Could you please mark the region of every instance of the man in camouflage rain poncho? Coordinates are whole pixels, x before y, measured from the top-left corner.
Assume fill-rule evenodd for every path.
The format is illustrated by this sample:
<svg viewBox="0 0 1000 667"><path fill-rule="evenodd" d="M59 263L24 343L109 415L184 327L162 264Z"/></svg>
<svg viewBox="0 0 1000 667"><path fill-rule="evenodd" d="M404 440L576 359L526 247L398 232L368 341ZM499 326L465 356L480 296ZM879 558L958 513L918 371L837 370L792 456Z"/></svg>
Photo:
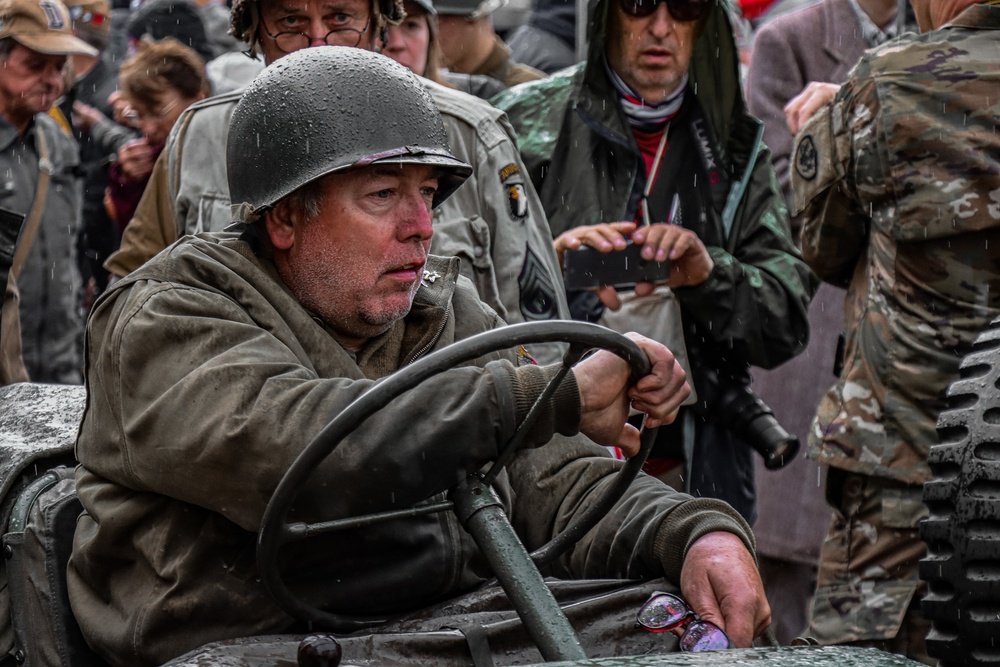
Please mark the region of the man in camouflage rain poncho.
<svg viewBox="0 0 1000 667"><path fill-rule="evenodd" d="M958 377L959 363L982 328L1000 313L1000 139L996 125L1000 112L1000 67L996 46L1000 37L1000 2L910 0L924 34L906 36L867 53L843 87L816 84L791 103L788 112L791 127L813 116L798 135L792 164L795 204L805 215L802 243L805 259L824 280L848 288L845 328L847 335L843 372L821 404L809 438L813 455L831 466L826 491L835 514L822 553L809 633L824 643L859 643L878 646L930 662L923 643L929 624L918 617L920 589L917 564L925 551L916 527L926 510L921 501L922 484L930 478L927 451L937 440L935 425L949 383Z"/></svg>
<svg viewBox="0 0 1000 667"><path fill-rule="evenodd" d="M665 479L674 472L668 465L681 460L686 470L680 483L689 493L726 500L751 523L755 515L754 454L746 432L729 428L723 396L745 395L751 364L770 369L802 351L808 337L807 309L815 280L791 241L787 214L762 137L763 124L748 114L739 85L737 50L724 3L711 0L656 2L652 0L594 0L587 61L543 80L514 87L493 100L511 119L528 174L540 196L559 252L585 244L604 252L624 248L626 236L642 246L647 259L671 257L670 290L616 294L612 288L569 293L572 317L637 331L666 343L678 355L685 349L698 402L684 407L675 423L660 431L648 471ZM663 330L680 319L679 332Z"/></svg>

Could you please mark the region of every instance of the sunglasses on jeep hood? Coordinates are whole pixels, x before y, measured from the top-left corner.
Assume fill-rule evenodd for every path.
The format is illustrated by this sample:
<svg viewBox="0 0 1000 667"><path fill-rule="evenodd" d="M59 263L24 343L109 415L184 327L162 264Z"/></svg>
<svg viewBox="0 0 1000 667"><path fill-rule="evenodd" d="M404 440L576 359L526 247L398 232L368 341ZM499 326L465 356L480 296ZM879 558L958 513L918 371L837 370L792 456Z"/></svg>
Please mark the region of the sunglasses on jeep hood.
<svg viewBox="0 0 1000 667"><path fill-rule="evenodd" d="M662 2L666 4L669 13L674 20L686 22L700 20L706 15L714 0L619 0L619 4L623 12L630 16L638 18L648 17L656 11L657 5Z"/></svg>

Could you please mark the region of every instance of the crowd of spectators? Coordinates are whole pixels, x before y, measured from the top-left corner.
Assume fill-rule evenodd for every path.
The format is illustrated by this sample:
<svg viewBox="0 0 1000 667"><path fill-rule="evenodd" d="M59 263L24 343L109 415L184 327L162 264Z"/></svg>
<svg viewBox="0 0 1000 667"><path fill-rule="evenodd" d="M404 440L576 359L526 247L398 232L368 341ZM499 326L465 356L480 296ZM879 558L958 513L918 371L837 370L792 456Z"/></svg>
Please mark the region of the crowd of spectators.
<svg viewBox="0 0 1000 667"><path fill-rule="evenodd" d="M801 457L778 471L767 470L721 419L715 400L733 388L752 390L795 437L806 443L821 399L842 371L846 280L820 285L798 251L804 217L792 216L793 132L809 118L789 118L789 104L815 81L830 100L866 52L919 28L912 11L898 17L898 0L742 0L740 4L666 0L667 10L651 0L595 0L584 32L575 0L533 0L522 24L498 30L506 0L404 0L406 17L379 30L380 52L430 81L452 142L467 141L475 174L435 219L437 251L459 255L484 300L509 321L574 317L651 335L668 316L684 321L671 339L685 356L695 395L672 427L663 429L648 472L686 492L725 499L756 527L758 561L774 610L774 626L784 642L807 631L821 545L829 518L819 464ZM179 139L200 117L187 109L206 97L228 94L226 105L208 100L217 115L235 105L239 93L266 64L220 0L66 0L0 0L0 16L30 16L52 28L65 16L76 41L41 51L61 76L47 80L38 107L11 114L17 92L0 75L0 206L24 217L19 246L7 273L0 346L0 380L82 384L85 318L103 291L184 233L221 230L230 203L224 194L181 213ZM621 247L629 241L689 244L670 257L695 275L661 290L629 293L565 293L554 257L583 245ZM675 40L691 57L668 82L644 82L622 21L648 20L642 29ZM9 60L34 47L3 22L0 26L0 59ZM686 6L700 7L703 32L676 32ZM665 242L668 231L640 231L652 218L651 230L687 228L693 240ZM266 33L283 53L292 32ZM519 227L516 250L501 248L510 229ZM674 184L658 195L652 190L660 176ZM323 38L308 37L308 47L329 43L335 28ZM516 142L521 155L495 157ZM897 649L926 660L919 647ZM493 186L498 195L469 192Z"/></svg>

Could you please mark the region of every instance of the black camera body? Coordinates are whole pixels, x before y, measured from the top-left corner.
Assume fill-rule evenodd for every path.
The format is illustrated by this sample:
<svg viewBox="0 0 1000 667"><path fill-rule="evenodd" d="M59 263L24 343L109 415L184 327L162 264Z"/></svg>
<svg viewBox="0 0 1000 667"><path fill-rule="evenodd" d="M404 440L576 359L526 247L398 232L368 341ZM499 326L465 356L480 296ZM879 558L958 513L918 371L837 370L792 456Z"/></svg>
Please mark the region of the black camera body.
<svg viewBox="0 0 1000 667"><path fill-rule="evenodd" d="M715 369L701 359L701 367L703 383L699 383L698 388L703 417L722 424L738 439L748 444L763 457L765 466L769 470L780 469L794 459L800 448L799 438L791 434L778 422L771 409L750 387L748 373L742 372L724 383Z"/></svg>
<svg viewBox="0 0 1000 667"><path fill-rule="evenodd" d="M773 411L746 384L722 388L715 402L715 412L719 422L723 424L735 435L749 444L763 457L765 467L770 470L780 469L795 457L800 447L799 439L787 431L774 416Z"/></svg>

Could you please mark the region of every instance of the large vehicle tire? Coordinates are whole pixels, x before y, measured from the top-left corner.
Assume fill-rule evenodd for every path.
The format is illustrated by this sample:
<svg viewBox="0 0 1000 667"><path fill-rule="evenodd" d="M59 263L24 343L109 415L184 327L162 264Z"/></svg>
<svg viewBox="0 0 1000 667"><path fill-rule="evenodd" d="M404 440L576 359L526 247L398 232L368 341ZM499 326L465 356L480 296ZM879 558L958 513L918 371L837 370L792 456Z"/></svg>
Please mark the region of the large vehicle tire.
<svg viewBox="0 0 1000 667"><path fill-rule="evenodd" d="M937 424L940 443L930 449L929 462L934 478L924 486L924 498L931 515L921 525L920 534L928 546L927 556L920 564L920 574L930 587L921 605L922 613L934 624L927 640L928 652L939 660L942 667L1000 665L1000 322L998 318L983 332L961 364L961 376L948 390L948 408L942 412Z"/></svg>

